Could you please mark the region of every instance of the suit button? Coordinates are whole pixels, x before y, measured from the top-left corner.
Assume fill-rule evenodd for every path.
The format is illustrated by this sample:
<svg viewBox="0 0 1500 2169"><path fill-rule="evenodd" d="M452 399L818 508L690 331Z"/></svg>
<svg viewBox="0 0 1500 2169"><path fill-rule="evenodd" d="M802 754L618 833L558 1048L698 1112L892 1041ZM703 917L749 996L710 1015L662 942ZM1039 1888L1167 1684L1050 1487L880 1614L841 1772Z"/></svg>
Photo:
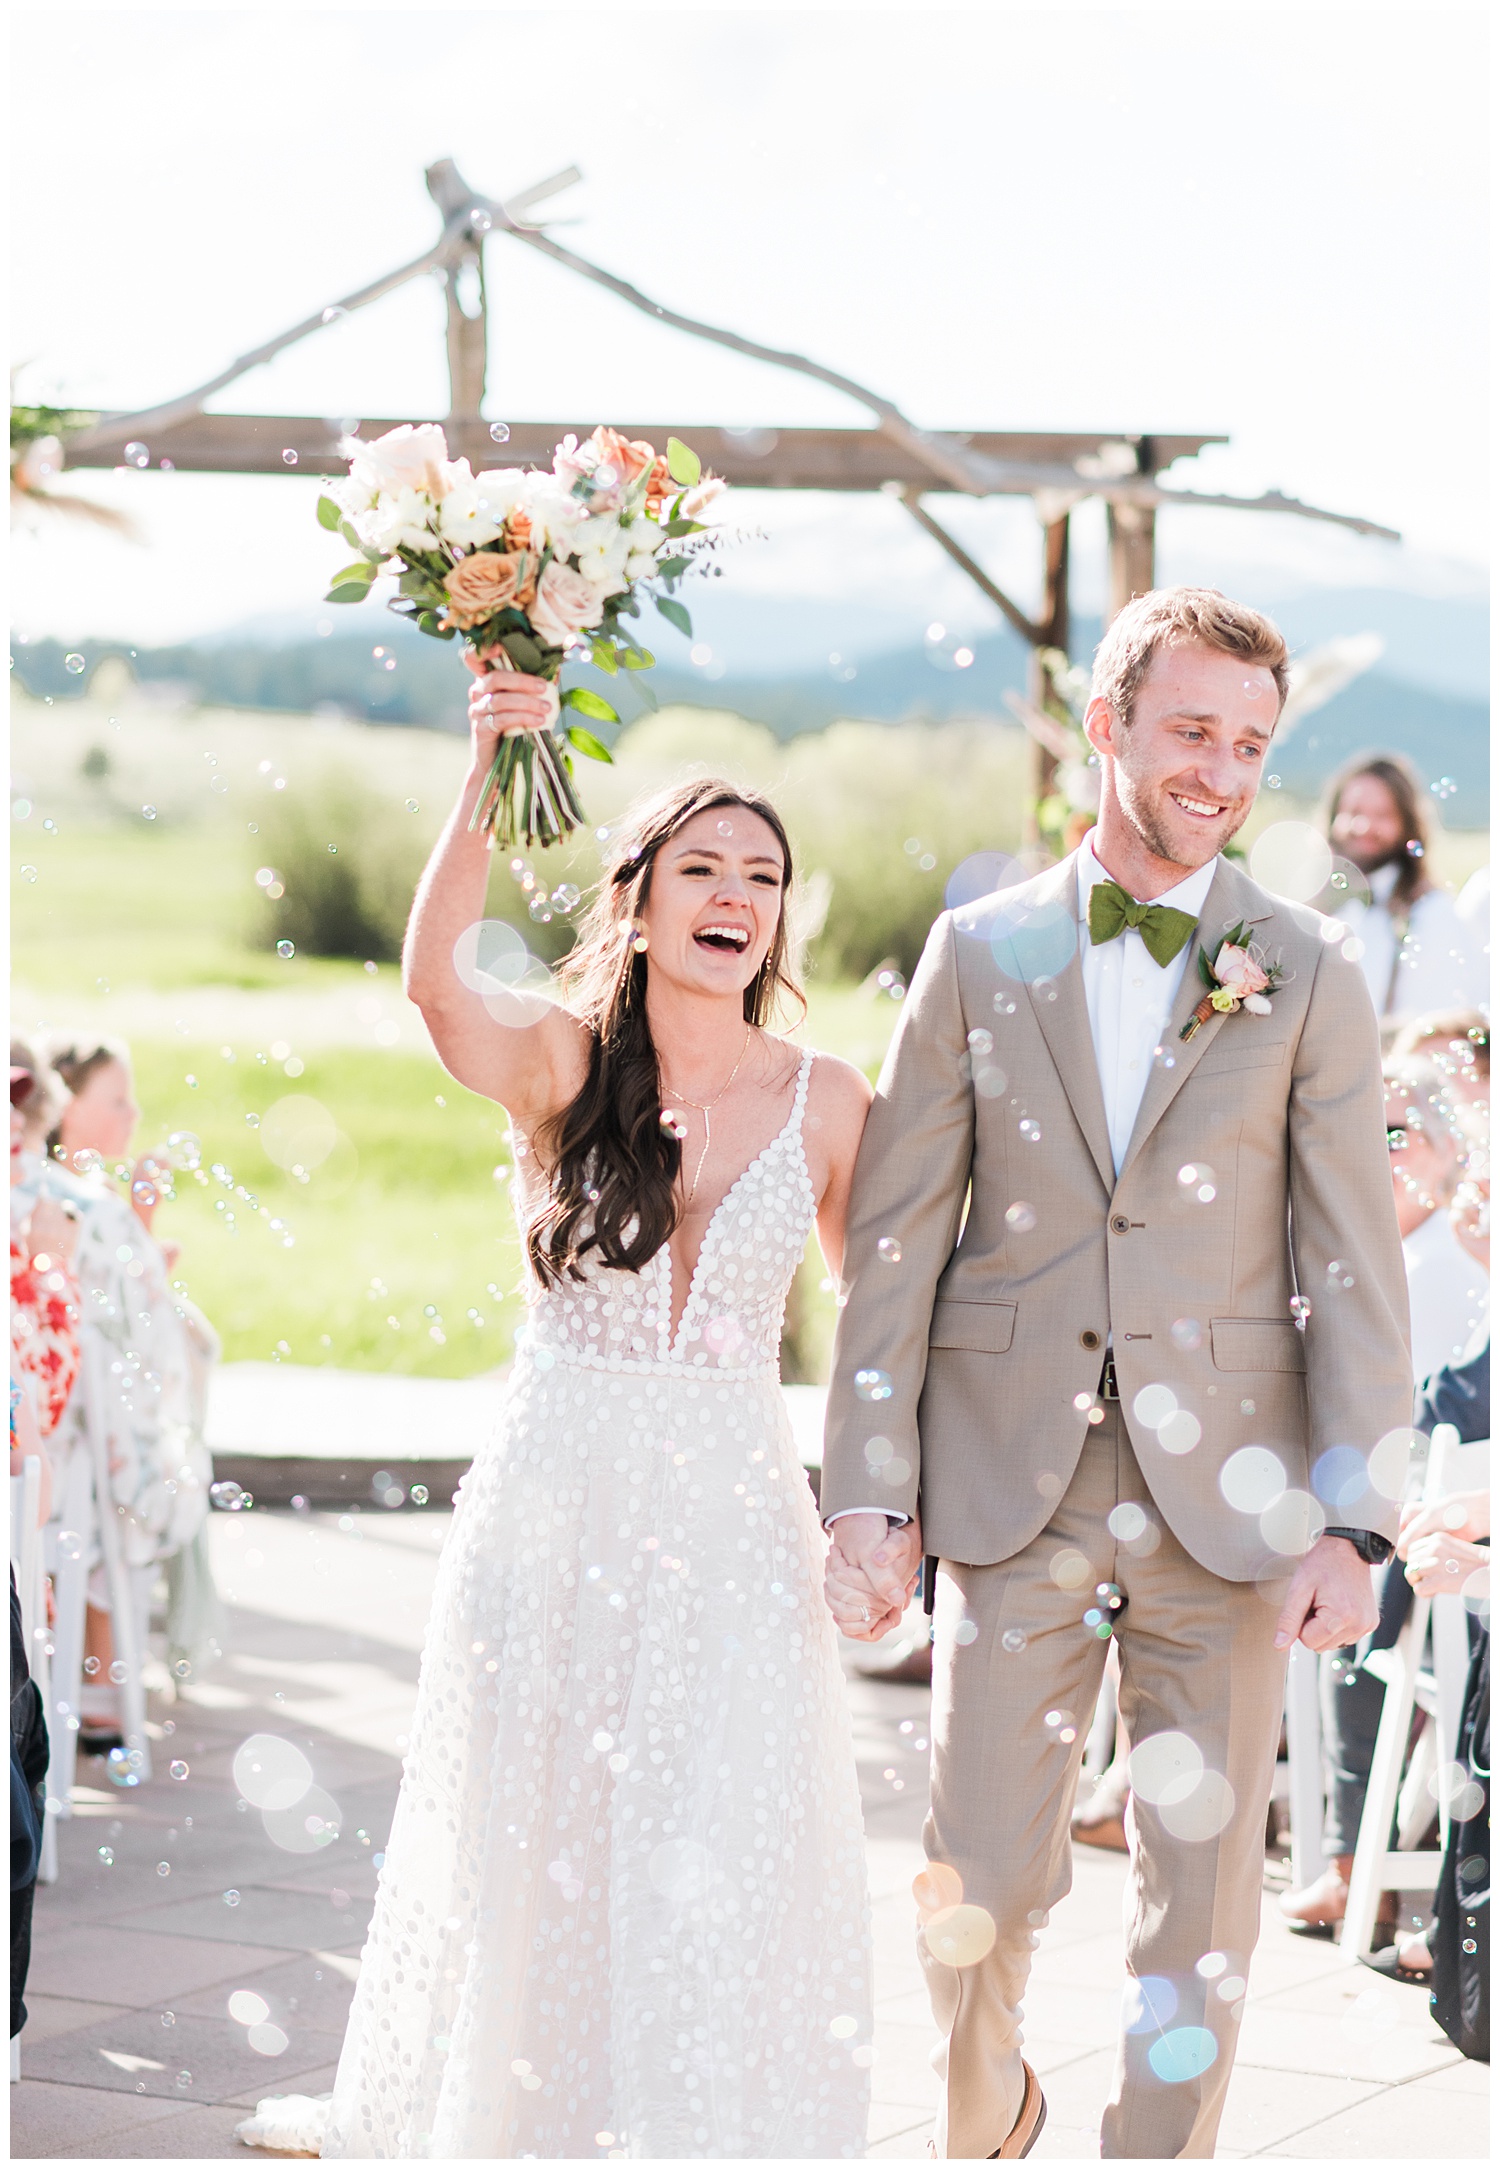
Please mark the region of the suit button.
<svg viewBox="0 0 1500 2169"><path fill-rule="evenodd" d="M1113 1232L1122 1235L1130 1230L1130 1222L1126 1216L1117 1214L1110 1219L1110 1226Z"/></svg>
<svg viewBox="0 0 1500 2169"><path fill-rule="evenodd" d="M1101 1335L1092 1329L1088 1329L1079 1334L1080 1344L1086 1349L1095 1350L1101 1345Z"/></svg>

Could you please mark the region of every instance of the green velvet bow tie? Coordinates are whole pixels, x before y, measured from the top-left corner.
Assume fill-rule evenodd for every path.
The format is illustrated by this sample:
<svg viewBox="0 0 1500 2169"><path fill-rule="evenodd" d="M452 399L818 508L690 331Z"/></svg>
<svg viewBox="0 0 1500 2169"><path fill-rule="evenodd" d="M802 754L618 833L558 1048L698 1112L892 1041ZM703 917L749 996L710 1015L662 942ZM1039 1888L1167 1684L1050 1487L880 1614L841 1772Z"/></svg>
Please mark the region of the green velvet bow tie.
<svg viewBox="0 0 1500 2169"><path fill-rule="evenodd" d="M1198 922L1196 917L1164 905L1137 903L1120 884L1108 878L1093 885L1089 899L1089 932L1094 945L1110 942L1130 927L1138 930L1150 955L1161 968L1170 964L1191 939Z"/></svg>

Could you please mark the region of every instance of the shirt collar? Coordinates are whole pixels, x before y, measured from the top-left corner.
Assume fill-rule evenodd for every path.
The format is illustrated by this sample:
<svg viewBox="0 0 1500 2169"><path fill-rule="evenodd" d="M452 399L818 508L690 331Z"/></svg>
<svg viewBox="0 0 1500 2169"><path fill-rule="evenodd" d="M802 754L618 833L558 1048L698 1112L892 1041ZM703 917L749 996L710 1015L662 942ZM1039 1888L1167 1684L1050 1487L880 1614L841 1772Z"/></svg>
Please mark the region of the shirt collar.
<svg viewBox="0 0 1500 2169"><path fill-rule="evenodd" d="M1188 913L1196 919L1201 916L1220 861L1217 855L1171 889L1153 898L1151 902ZM1078 906L1080 919L1087 924L1090 891L1099 882L1113 879L1095 855L1091 830L1083 839L1077 854Z"/></svg>
<svg viewBox="0 0 1500 2169"><path fill-rule="evenodd" d="M1387 862L1367 877L1373 898L1380 904L1388 904L1394 892L1400 869L1395 862Z"/></svg>

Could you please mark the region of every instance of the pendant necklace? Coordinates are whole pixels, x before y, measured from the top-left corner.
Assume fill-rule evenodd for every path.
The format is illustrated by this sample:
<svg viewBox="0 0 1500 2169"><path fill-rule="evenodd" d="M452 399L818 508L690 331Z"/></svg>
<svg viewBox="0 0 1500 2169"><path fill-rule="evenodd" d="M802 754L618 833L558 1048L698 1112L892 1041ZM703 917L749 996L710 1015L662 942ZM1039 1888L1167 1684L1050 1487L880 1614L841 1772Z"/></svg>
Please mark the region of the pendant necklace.
<svg viewBox="0 0 1500 2169"><path fill-rule="evenodd" d="M744 1041L735 1063L723 1085L708 1103L698 1103L667 1087L669 1100L694 1109L703 1115L705 1124L705 1141L684 1206L690 1206L695 1196L711 1143L711 1112L725 1096L738 1073L750 1044L752 1026L747 1020Z"/></svg>

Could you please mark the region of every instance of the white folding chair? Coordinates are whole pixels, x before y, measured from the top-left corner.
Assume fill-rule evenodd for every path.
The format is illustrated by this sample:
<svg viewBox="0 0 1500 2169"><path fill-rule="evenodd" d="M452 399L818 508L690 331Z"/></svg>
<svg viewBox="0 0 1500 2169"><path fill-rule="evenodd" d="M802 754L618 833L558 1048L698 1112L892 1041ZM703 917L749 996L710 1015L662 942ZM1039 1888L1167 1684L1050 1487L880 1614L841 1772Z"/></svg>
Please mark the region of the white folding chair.
<svg viewBox="0 0 1500 2169"><path fill-rule="evenodd" d="M1386 1680L1386 1690L1356 1846L1340 1948L1348 1963L1370 1954L1381 1895L1388 1889L1427 1890L1435 1889L1450 1821L1447 1787L1438 1786L1439 1838L1438 1848L1419 1850L1401 1845L1400 1835L1414 1836L1430 1821L1431 1807L1425 1776L1454 1761L1469 1655L1465 1608L1461 1597L1415 1598L1394 1650L1379 1653L1384 1662L1366 1664ZM1469 1482L1487 1482L1489 1441L1460 1447L1453 1426L1434 1428L1421 1496L1428 1505ZM1432 1714L1433 1739L1420 1758L1415 1755L1404 1800L1403 1768L1413 1715L1420 1706ZM1393 1822L1404 1808L1397 1846L1390 1845ZM1422 1669L1431 1630L1433 1671Z"/></svg>
<svg viewBox="0 0 1500 2169"><path fill-rule="evenodd" d="M1289 1827L1291 1851L1291 1886L1294 1891L1306 1890L1321 1874L1324 1866L1321 1848L1325 1806L1318 1654L1298 1642L1291 1648L1287 1672L1285 1707Z"/></svg>

